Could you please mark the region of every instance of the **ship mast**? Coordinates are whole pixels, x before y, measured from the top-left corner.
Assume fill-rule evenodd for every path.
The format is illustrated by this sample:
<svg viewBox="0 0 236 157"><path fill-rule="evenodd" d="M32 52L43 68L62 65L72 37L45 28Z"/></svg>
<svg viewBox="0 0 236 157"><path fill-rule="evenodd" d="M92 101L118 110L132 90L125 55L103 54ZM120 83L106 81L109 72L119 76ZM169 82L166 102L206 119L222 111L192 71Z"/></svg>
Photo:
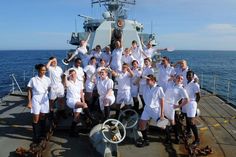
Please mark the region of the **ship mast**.
<svg viewBox="0 0 236 157"><path fill-rule="evenodd" d="M110 14L112 18L112 20L116 20L115 21L119 19L126 19L128 18L127 14L127 10L124 7L124 6L129 5L134 5L136 4L136 0L91 0L92 7L95 4L99 4L100 6L103 5Z"/></svg>

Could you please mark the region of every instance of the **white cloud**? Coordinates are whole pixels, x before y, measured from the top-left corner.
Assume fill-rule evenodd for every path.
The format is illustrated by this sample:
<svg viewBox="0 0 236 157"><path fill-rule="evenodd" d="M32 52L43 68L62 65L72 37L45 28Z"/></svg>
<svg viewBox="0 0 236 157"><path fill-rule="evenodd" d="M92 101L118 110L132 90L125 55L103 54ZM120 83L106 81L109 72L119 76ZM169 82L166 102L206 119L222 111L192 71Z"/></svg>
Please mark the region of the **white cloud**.
<svg viewBox="0 0 236 157"><path fill-rule="evenodd" d="M160 37L161 46L164 47L173 46L177 48L175 49L183 49L210 50L236 50L236 43L235 45L236 37L236 26L232 24L210 24L197 30L191 33L181 32L162 35Z"/></svg>
<svg viewBox="0 0 236 157"><path fill-rule="evenodd" d="M210 32L211 33L215 33L220 34L218 33L223 34L236 34L236 25L228 24L211 24L206 27L206 31Z"/></svg>

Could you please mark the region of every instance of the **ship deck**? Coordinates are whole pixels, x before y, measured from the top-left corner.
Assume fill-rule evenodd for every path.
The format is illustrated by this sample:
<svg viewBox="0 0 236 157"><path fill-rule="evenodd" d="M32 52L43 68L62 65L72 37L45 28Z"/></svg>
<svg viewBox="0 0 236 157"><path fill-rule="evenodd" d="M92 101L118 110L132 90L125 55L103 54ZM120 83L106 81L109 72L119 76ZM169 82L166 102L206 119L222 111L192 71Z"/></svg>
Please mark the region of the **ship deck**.
<svg viewBox="0 0 236 157"><path fill-rule="evenodd" d="M207 156L231 157L235 156L236 152L236 110L228 104L223 101L219 98L207 92L203 91L202 93L202 97L199 103L199 107L201 111L201 115L198 119L199 124L198 127L201 140L200 147L204 147L207 145L211 146L214 153ZM15 156L15 149L20 146L28 149L31 142L32 131L31 124L31 117L29 109L25 108L26 102L26 97L14 95L7 95L1 99L0 104L0 156L7 156L11 157ZM177 145L175 144L167 145L163 143L164 137L162 133L156 129L149 129L150 139L150 145L142 148L137 148L132 141L128 140L123 141L118 147L120 156L123 157L141 157L145 156L150 157L160 156L165 157L179 156L181 157L188 156L188 152L186 151L183 143ZM99 156L90 143L89 140L88 134L81 134L81 136L77 138L72 138L68 136L68 131L61 129L55 131L53 136L48 144L43 156L53 156L58 157L62 156L66 157L79 156L95 157Z"/></svg>

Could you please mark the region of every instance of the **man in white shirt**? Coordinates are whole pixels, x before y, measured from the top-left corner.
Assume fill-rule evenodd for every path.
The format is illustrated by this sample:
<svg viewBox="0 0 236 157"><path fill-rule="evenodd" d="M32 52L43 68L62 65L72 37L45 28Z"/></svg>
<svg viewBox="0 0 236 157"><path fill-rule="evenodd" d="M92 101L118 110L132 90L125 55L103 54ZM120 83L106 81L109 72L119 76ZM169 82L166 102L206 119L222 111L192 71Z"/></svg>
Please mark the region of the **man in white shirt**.
<svg viewBox="0 0 236 157"><path fill-rule="evenodd" d="M158 63L156 67L157 67L159 72L158 72L156 77L158 78L158 85L162 87L164 92L166 91L168 82L173 80L175 75L175 71L173 67L170 64L169 58L165 56L164 56L161 63Z"/></svg>
<svg viewBox="0 0 236 157"><path fill-rule="evenodd" d="M147 133L147 123L151 118L155 120L162 119L164 119L164 97L165 95L161 87L157 85L155 76L151 74L152 75L148 75L146 79L147 83L143 90L143 98L146 104L143 112L141 116L141 118L139 122L139 128L142 134L143 138L138 140L136 144L137 144L138 147L141 147L149 145Z"/></svg>

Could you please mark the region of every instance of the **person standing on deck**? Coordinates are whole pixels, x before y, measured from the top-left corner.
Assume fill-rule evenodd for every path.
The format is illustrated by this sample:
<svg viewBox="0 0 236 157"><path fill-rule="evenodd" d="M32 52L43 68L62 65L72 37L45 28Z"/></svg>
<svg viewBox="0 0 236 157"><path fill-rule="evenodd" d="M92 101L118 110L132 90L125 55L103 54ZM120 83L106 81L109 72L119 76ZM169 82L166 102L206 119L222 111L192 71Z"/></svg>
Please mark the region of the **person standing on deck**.
<svg viewBox="0 0 236 157"><path fill-rule="evenodd" d="M62 83L62 79L63 71L57 64L57 59L54 57L50 57L48 62L46 66L47 69L49 74L49 77L51 81L49 96L50 102L49 100L50 110L50 118L52 118L53 120L54 114L54 105L56 98L57 100L59 105L58 108L58 114L64 117L66 117L66 115L64 105L64 87Z"/></svg>
<svg viewBox="0 0 236 157"><path fill-rule="evenodd" d="M97 66L98 66L101 58L102 51L101 50L101 46L100 45L96 45L95 49L93 50L92 51L90 55L89 54L90 58L93 57L97 58L96 59Z"/></svg>
<svg viewBox="0 0 236 157"><path fill-rule="evenodd" d="M164 111L165 115L170 122L174 130L175 134L175 143L178 144L179 142L179 137L177 124L175 122L175 108L180 101L181 99L181 103L178 107L180 108L184 106L188 103L188 95L186 91L183 87L182 84L183 80L183 76L181 75L177 75L174 81L169 82L167 89L165 92L164 105ZM170 126L166 126L166 143L171 143Z"/></svg>
<svg viewBox="0 0 236 157"><path fill-rule="evenodd" d="M147 124L150 119L158 120L160 118L161 120L164 119L164 97L165 95L161 87L157 85L155 76L151 74L146 77L146 82L148 83L144 86L143 91L143 98L146 104L142 113L141 118L139 122L139 130L141 131L142 135L143 138L138 140L136 144L139 147L141 147L149 145L149 142L147 134Z"/></svg>
<svg viewBox="0 0 236 157"><path fill-rule="evenodd" d="M117 72L120 71L121 71L122 67L122 63L121 61L123 49L122 44L120 41L116 41L115 44L115 49L113 50L111 55L112 55L110 62L110 64L109 64L111 69Z"/></svg>
<svg viewBox="0 0 236 157"><path fill-rule="evenodd" d="M197 105L198 101L199 103L200 97L200 88L199 84L195 82L194 77L194 72L192 71L188 71L186 76L188 81L186 86L185 87L186 90L188 95L189 95L189 103L182 108L182 112L185 113L186 119L186 123L187 135L190 136L191 136L191 129L194 135L195 139L192 144L195 145L199 145L200 143L200 139L198 133L198 131L196 125L196 121Z"/></svg>
<svg viewBox="0 0 236 157"><path fill-rule="evenodd" d="M115 98L113 88L114 84L112 80L108 77L108 73L107 69L104 68L100 70L99 76L100 76L97 80L97 88L99 96L99 102L101 111L103 111L104 115L104 120L107 120L109 118L110 114L110 106L115 102Z"/></svg>
<svg viewBox="0 0 236 157"><path fill-rule="evenodd" d="M116 78L116 80L118 83L117 88L118 88L116 100L116 107L115 105L116 111L116 117L118 120L118 118L120 111L121 104L124 103L125 105L124 109L131 108L132 99L131 96L131 79L133 76L133 71L130 69L128 64L126 63L125 62L122 66L122 70L123 71L119 72L112 71L112 75Z"/></svg>
<svg viewBox="0 0 236 157"><path fill-rule="evenodd" d="M49 103L48 92L50 89L51 80L46 76L45 77L46 70L46 66L42 64L38 64L34 66L37 71L38 71L38 75L34 77L31 78L27 86L28 88L28 108L31 108L31 112L33 115L33 120L32 124L33 130L33 142L36 143L40 143L41 140L46 137L46 123L45 114L49 113Z"/></svg>
<svg viewBox="0 0 236 157"><path fill-rule="evenodd" d="M131 46L130 51L131 49L131 54L133 57L133 58L139 62L139 67L142 68L144 64L144 58L147 58L148 56L144 54L142 47L141 47L137 45L137 41L135 40L133 40Z"/></svg>
<svg viewBox="0 0 236 157"><path fill-rule="evenodd" d="M159 71L156 77L157 79L158 77L158 85L162 87L165 93L165 90L166 92L168 82L173 80L175 75L175 71L173 67L170 64L169 58L165 56L164 56L161 63L157 63L156 67L160 70L157 71Z"/></svg>
<svg viewBox="0 0 236 157"><path fill-rule="evenodd" d="M101 59L105 60L106 64L105 66L107 66L105 67L109 66L111 58L111 55L110 46L106 46L105 48L105 52L104 50L101 55Z"/></svg>
<svg viewBox="0 0 236 157"><path fill-rule="evenodd" d="M139 104L138 95L139 87L140 77L142 73L141 68L139 68L139 65L137 60L133 60L132 63L132 70L134 74L134 75L131 79L131 95L133 98L134 109L138 114L139 112Z"/></svg>
<svg viewBox="0 0 236 157"><path fill-rule="evenodd" d="M127 63L130 67L132 64L133 59L134 61L134 57L133 57L131 53L130 55L130 49L129 48L125 48L124 53L123 51L124 55L123 53L121 60L123 65L123 63Z"/></svg>
<svg viewBox="0 0 236 157"><path fill-rule="evenodd" d="M145 106L145 102L143 98L143 89L147 84L147 83L146 79L147 75L154 74L154 70L151 65L151 59L149 58L145 58L144 61L144 65L145 65L142 69L142 73L140 77L139 88L139 93L142 104L141 112L142 112Z"/></svg>
<svg viewBox="0 0 236 157"><path fill-rule="evenodd" d="M72 70L69 70L69 76L65 76L66 78L64 78L65 82L64 84L65 84L67 92L66 95L68 108L69 106L72 110L73 109L74 114L74 118L71 125L70 132L70 136L78 136L78 134L75 130L77 124L79 120L80 114L82 111L83 109L83 111L88 118L90 119L91 123L93 123L96 121L94 117L93 118L88 109L88 108L87 104L85 102L83 88L82 82L78 81L76 72L74 69L70 69ZM68 81L67 79L67 77L69 77Z"/></svg>
<svg viewBox="0 0 236 157"><path fill-rule="evenodd" d="M166 48L158 48L157 46L153 47L152 44L153 46L152 41L150 41L147 43L147 47L146 45L144 45L143 41L141 41L143 48L144 55L147 57L152 58L152 57L154 53L154 52L159 51L163 51L168 49Z"/></svg>
<svg viewBox="0 0 236 157"><path fill-rule="evenodd" d="M91 103L93 102L92 97L93 99L93 91L95 86L96 72L96 59L95 57L91 57L90 60L89 66L88 64L84 69L85 75L86 73L85 89L85 101L87 102L90 109L94 107L90 106L94 104Z"/></svg>
<svg viewBox="0 0 236 157"><path fill-rule="evenodd" d="M187 64L187 61L185 60L181 60L180 62L179 60L176 64L172 65L175 67L176 75L182 75L184 77L183 84L184 88L186 86L188 81L186 76L188 71L190 70ZM194 74L194 78L195 82L199 82L197 81L199 80L196 74Z"/></svg>

